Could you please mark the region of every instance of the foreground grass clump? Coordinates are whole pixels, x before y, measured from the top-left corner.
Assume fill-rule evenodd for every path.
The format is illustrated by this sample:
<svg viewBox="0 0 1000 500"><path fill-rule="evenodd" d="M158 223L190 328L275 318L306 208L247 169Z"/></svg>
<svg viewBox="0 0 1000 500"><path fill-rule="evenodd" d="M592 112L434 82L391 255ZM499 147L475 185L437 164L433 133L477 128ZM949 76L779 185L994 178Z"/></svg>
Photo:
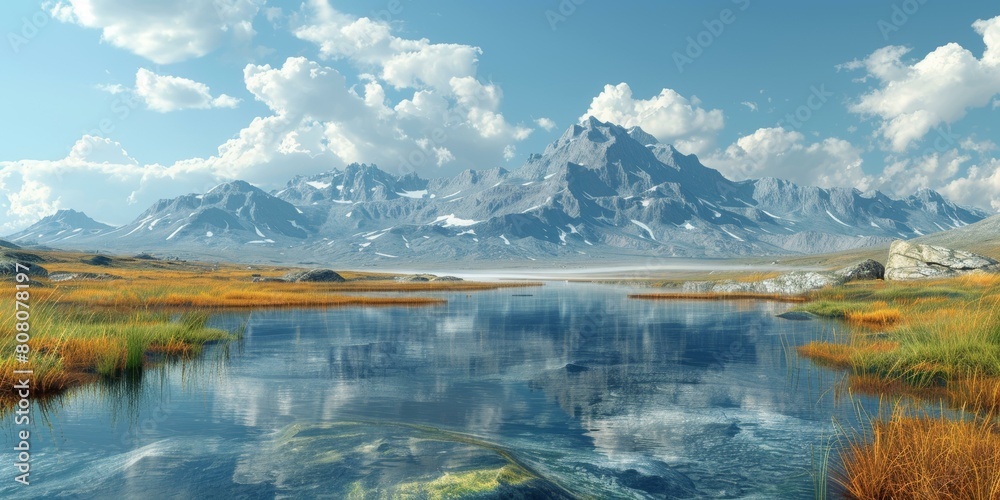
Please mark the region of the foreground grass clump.
<svg viewBox="0 0 1000 500"><path fill-rule="evenodd" d="M29 368L33 370L31 386L34 394L43 396L58 393L69 387L101 376L112 377L126 371L141 370L149 357L158 353L171 356L189 356L198 353L206 342L235 338L233 333L206 327L208 314L191 312L179 315L164 312L142 311L127 313L93 311L57 304L49 292L42 292L30 302L32 312L29 363L20 363L14 357L14 329L11 321L0 325L0 385L10 389L15 383L15 370ZM0 298L0 307L14 308L11 298ZM8 403L12 393L4 392L0 394L0 403Z"/></svg>
<svg viewBox="0 0 1000 500"><path fill-rule="evenodd" d="M992 419L984 419L977 422L936 418L908 416L898 412L891 419L874 421L869 438L852 442L845 452L844 469L837 479L847 497L863 499L910 498L994 499L1000 497L1000 434Z"/></svg>

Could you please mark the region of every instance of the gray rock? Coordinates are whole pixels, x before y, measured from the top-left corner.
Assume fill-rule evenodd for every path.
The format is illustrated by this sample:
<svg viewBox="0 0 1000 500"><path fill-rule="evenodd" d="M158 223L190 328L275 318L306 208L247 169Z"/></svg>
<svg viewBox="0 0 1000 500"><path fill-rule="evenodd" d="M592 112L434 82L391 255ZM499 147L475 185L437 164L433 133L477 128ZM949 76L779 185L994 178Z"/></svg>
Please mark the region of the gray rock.
<svg viewBox="0 0 1000 500"><path fill-rule="evenodd" d="M347 281L340 275L333 270L325 269L312 269L312 270L292 272L285 275L284 279L287 281L302 282L342 282Z"/></svg>
<svg viewBox="0 0 1000 500"><path fill-rule="evenodd" d="M966 251L949 249L944 247L913 243L897 239L891 246L887 263L885 279L895 281L951 277L974 272L996 272L1000 267L998 262L992 259Z"/></svg>
<svg viewBox="0 0 1000 500"><path fill-rule="evenodd" d="M18 272L17 267L18 262L13 260L0 259L0 276L7 277L15 276ZM39 277L47 277L49 274L45 268L36 264L30 264L26 274L30 276ZM26 264L22 262L21 265L25 266ZM21 271L24 271L23 266Z"/></svg>
<svg viewBox="0 0 1000 500"><path fill-rule="evenodd" d="M252 278L252 282L258 283L261 282L288 282L289 280L281 278L256 276Z"/></svg>
<svg viewBox="0 0 1000 500"><path fill-rule="evenodd" d="M707 293L711 292L713 287L717 283L710 281L692 281L688 282L685 282L682 287L682 292L687 293Z"/></svg>
<svg viewBox="0 0 1000 500"><path fill-rule="evenodd" d="M836 275L844 278L844 282L849 282L867 280L880 280L884 279L885 273L885 266L875 260L869 259L864 261L848 266L835 272Z"/></svg>
<svg viewBox="0 0 1000 500"><path fill-rule="evenodd" d="M784 319L792 321L809 321L813 320L817 318L817 316L811 313L803 311L790 311L785 313L777 315L778 318Z"/></svg>
<svg viewBox="0 0 1000 500"><path fill-rule="evenodd" d="M409 275L405 276L401 276L396 278L395 280L401 282L429 282L435 276L431 275Z"/></svg>
<svg viewBox="0 0 1000 500"><path fill-rule="evenodd" d="M460 278L453 276L438 276L433 278L429 281L435 281L454 282L465 281L461 278Z"/></svg>
<svg viewBox="0 0 1000 500"><path fill-rule="evenodd" d="M753 293L791 295L796 295L831 286L837 286L845 283L844 278L833 273L796 271L784 274L778 277L755 282L745 282L725 281L714 284L710 291L716 293Z"/></svg>
<svg viewBox="0 0 1000 500"><path fill-rule="evenodd" d="M58 273L52 273L49 275L49 279L54 282L73 281L109 281L123 279L123 277L106 273L88 273L84 272L78 273L71 273L62 272Z"/></svg>

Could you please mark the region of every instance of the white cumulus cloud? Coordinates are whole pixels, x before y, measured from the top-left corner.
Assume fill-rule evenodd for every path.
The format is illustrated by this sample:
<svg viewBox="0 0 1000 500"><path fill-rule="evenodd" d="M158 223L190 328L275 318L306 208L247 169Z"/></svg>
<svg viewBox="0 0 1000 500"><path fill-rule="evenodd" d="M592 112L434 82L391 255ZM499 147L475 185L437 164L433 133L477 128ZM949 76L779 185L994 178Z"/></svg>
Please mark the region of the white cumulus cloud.
<svg viewBox="0 0 1000 500"><path fill-rule="evenodd" d="M159 64L170 64L203 56L227 43L248 45L255 33L251 23L263 2L255 0L167 0L145 1L111 0L59 0L48 7L54 19L102 31L102 40L116 47L124 49Z"/></svg>
<svg viewBox="0 0 1000 500"><path fill-rule="evenodd" d="M972 26L983 38L986 48L980 59L957 43L947 43L914 62L903 61L910 49L898 46L880 48L863 60L841 65L842 69L865 69L868 76L877 80L877 86L849 106L853 113L877 117L881 122L878 132L888 143L889 150L903 152L937 126L954 123L964 117L970 109L988 106L1000 90L1000 16L987 20L978 20Z"/></svg>
<svg viewBox="0 0 1000 500"><path fill-rule="evenodd" d="M397 88L429 87L445 91L451 84L451 79L476 76L478 60L483 51L478 47L449 43L432 43L426 39L407 39L393 35L389 24L365 17L356 18L333 9L325 0L312 0L308 3L312 13L309 20L293 31L297 37L317 44L323 57L334 59L344 58L378 70L380 78Z"/></svg>
<svg viewBox="0 0 1000 500"><path fill-rule="evenodd" d="M928 154L919 157L897 156L890 156L885 159L885 167L878 180L881 189L887 193L899 196L907 196L920 189L928 188L938 190L962 172L962 166L971 160L971 156L962 153L957 148ZM982 206L982 202L974 204Z"/></svg>
<svg viewBox="0 0 1000 500"><path fill-rule="evenodd" d="M214 97L210 94L210 88L205 84L184 78L158 74L141 67L137 72L134 93L143 100L149 109L164 113L178 110L191 109L224 108L232 108L237 106L241 100L224 94Z"/></svg>
<svg viewBox="0 0 1000 500"><path fill-rule="evenodd" d="M724 127L724 118L721 109L707 110L700 107L700 102L696 98L688 99L671 89L663 89L660 94L649 99L634 99L629 84L621 83L617 85L606 85L602 93L593 99L589 109L580 119L584 120L589 116L626 127L638 126L664 143L672 144L682 152L700 154L710 151L714 144L718 133Z"/></svg>
<svg viewBox="0 0 1000 500"><path fill-rule="evenodd" d="M956 202L987 208L991 208L994 212L1000 212L1000 159L994 158L980 165L970 167L964 177L954 179L941 189L941 192Z"/></svg>
<svg viewBox="0 0 1000 500"><path fill-rule="evenodd" d="M703 158L706 165L719 170L728 177L735 180L765 177L776 177L789 180L798 184L825 187L856 187L865 191L871 187L872 179L862 171L862 151L846 141L838 138L829 138L816 142L809 142L802 133L776 127L759 129L750 135L742 137L724 150Z"/></svg>
<svg viewBox="0 0 1000 500"><path fill-rule="evenodd" d="M550 131L556 128L556 123L551 119L546 117L542 117L535 120L536 125L546 131Z"/></svg>
<svg viewBox="0 0 1000 500"><path fill-rule="evenodd" d="M0 162L0 234L14 232L64 207L82 210L95 219L115 224L128 222L157 200L192 192L202 192L219 181L220 175L203 168L186 168L182 166L141 165L124 150L119 143L105 138L86 135L76 142L66 157L58 160L24 160ZM94 192L93 186L100 186L99 194ZM135 207L134 212L125 208L130 206Z"/></svg>

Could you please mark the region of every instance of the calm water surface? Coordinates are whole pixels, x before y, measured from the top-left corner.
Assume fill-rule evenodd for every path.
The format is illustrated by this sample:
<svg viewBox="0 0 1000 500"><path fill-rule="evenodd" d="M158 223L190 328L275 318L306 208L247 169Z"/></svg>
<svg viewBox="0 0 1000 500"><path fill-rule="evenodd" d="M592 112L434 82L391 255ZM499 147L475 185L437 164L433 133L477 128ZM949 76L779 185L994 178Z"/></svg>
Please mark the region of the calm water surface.
<svg viewBox="0 0 1000 500"><path fill-rule="evenodd" d="M651 302L626 299L629 288L558 283L539 288L444 294L448 305L420 308L360 308L254 312L242 343L210 347L200 359L149 370L140 378L89 386L48 405L47 421L34 427L32 486L15 490L7 480L0 489L3 497L166 498L378 498L395 495L420 497L430 491L479 492L481 497L564 498L581 497L612 498L714 497L812 498L816 464L839 425L854 426L855 404L874 406L873 401L837 401L838 374L812 367L794 354L794 346L832 335L839 326L824 321L790 321L774 317L789 306L765 303ZM247 316L216 317L219 325L231 326L247 320ZM516 477L494 489L499 470ZM14 440L9 418L2 425L8 443Z"/></svg>

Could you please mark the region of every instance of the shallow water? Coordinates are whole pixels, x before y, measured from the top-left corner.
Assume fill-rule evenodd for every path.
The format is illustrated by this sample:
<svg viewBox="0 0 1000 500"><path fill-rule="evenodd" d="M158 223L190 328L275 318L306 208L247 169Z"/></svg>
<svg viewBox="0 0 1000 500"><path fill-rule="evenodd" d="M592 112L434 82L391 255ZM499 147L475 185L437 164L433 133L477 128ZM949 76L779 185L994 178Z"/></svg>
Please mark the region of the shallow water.
<svg viewBox="0 0 1000 500"><path fill-rule="evenodd" d="M0 485L3 497L190 498L332 498L431 497L436 494L465 494L478 498L632 498L707 497L810 498L814 493L815 464L840 426L855 426L855 404L875 408L873 400L838 401L834 388L841 377L798 358L793 347L835 333L836 323L775 319L788 305L764 303L657 302L626 299L629 288L557 283L538 288L443 294L448 305L422 308L359 308L253 312L243 342L209 348L199 360L148 370L141 378L84 387L48 405L46 423L34 426L32 486L16 488L11 480ZM248 318L232 314L214 320L232 326ZM3 419L6 442L13 442L12 418Z"/></svg>

